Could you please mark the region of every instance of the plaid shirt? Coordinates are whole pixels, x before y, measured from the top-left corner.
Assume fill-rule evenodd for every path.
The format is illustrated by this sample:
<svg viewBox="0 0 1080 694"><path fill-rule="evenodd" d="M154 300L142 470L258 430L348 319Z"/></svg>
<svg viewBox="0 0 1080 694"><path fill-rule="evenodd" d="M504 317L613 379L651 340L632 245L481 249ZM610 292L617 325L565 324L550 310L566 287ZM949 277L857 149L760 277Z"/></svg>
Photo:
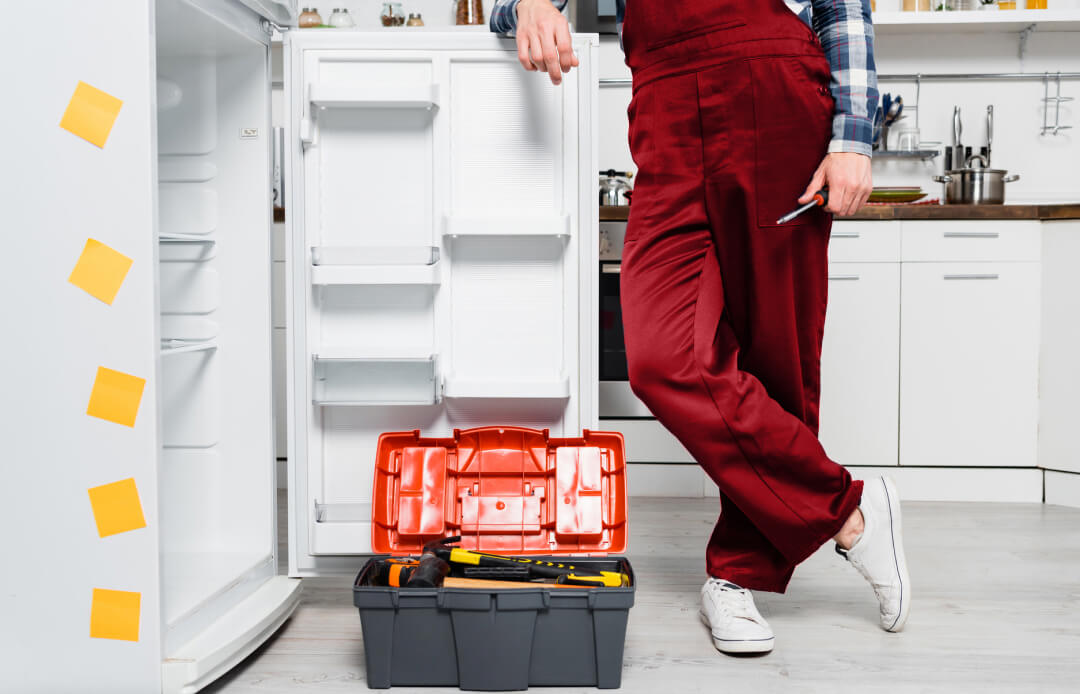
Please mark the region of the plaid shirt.
<svg viewBox="0 0 1080 694"><path fill-rule="evenodd" d="M872 156L873 122L878 103L877 77L873 53L874 37L869 0L784 0L785 4L817 33L832 70L831 92L836 103L830 152L855 152ZM516 10L519 0L496 0L490 12L490 29L498 33L512 33L516 27ZM616 0L617 12L620 31L626 0ZM551 0L560 11L565 8L568 0Z"/></svg>

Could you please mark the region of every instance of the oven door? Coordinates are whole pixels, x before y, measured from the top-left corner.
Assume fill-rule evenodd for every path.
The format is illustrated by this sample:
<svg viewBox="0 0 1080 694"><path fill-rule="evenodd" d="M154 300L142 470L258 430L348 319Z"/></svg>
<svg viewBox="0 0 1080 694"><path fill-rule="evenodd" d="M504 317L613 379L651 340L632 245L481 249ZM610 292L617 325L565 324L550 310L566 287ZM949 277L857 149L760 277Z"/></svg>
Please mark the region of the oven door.
<svg viewBox="0 0 1080 694"><path fill-rule="evenodd" d="M648 409L632 392L629 384L620 299L621 260L605 260L600 262L600 315L599 337L600 351L599 418L620 418L653 417Z"/></svg>
<svg viewBox="0 0 1080 694"><path fill-rule="evenodd" d="M570 10L575 32L586 33L618 34L616 8L616 0L571 0Z"/></svg>

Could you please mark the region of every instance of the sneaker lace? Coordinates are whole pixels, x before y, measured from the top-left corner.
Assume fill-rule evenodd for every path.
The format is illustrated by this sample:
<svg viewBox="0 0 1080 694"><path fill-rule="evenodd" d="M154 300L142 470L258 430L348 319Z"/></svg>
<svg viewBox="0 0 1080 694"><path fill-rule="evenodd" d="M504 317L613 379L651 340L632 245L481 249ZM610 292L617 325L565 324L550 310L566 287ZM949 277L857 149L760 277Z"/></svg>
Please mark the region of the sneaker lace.
<svg viewBox="0 0 1080 694"><path fill-rule="evenodd" d="M726 617L748 619L755 621L752 608L752 597L749 590L742 588L732 588L726 580L711 578L708 581L709 589L717 598L715 604L719 612Z"/></svg>

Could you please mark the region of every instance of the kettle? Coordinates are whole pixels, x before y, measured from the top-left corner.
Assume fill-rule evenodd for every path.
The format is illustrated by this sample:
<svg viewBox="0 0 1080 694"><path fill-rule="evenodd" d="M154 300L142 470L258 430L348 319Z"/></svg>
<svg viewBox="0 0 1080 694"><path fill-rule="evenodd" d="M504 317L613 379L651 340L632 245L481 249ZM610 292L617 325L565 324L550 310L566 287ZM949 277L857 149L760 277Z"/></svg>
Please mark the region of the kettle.
<svg viewBox="0 0 1080 694"><path fill-rule="evenodd" d="M599 185L599 206L622 206L629 205L632 192L632 187L628 181L633 177L633 172L622 172L611 169L598 172L601 177Z"/></svg>

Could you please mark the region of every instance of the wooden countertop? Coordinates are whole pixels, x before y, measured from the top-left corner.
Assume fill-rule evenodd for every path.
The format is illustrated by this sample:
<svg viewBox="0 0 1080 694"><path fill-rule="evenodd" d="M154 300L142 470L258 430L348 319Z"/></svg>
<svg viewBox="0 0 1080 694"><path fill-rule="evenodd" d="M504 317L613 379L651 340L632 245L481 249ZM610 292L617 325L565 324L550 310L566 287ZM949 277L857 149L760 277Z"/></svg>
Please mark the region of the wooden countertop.
<svg viewBox="0 0 1080 694"><path fill-rule="evenodd" d="M1005 205L913 205L871 206L865 207L854 216L837 218L844 220L866 221L907 219L912 220L1033 220L1080 219L1080 203L1065 204ZM626 221L630 206L600 206L598 218L602 221Z"/></svg>

